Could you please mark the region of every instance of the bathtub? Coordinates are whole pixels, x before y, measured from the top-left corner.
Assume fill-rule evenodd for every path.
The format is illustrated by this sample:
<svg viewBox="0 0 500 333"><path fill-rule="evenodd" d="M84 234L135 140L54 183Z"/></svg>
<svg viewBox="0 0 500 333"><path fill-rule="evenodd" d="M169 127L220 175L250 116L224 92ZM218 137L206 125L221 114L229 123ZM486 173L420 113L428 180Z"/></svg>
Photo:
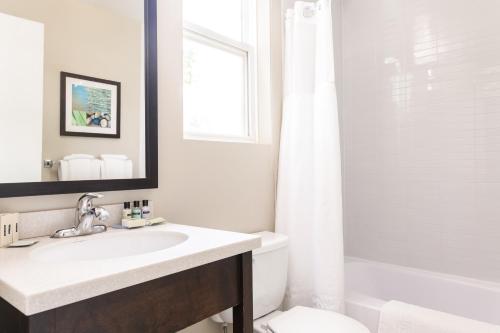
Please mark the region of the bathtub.
<svg viewBox="0 0 500 333"><path fill-rule="evenodd" d="M356 258L346 258L345 276L346 280L346 313L351 317L365 324L372 333L377 333L380 310L383 304L390 300L396 300L485 322L500 325L500 284L438 273L406 267L369 261Z"/></svg>

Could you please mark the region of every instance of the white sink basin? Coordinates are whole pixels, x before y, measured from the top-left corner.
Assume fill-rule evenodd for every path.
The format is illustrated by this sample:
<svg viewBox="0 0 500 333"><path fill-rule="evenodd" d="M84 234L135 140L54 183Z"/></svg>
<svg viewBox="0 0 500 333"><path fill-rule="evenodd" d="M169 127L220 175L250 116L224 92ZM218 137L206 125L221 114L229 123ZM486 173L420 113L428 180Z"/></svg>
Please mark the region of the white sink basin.
<svg viewBox="0 0 500 333"><path fill-rule="evenodd" d="M61 243L56 243L35 249L31 254L32 259L47 262L82 261L100 260L126 257L150 253L167 249L182 243L188 239L187 235L179 232L165 231L123 231L125 232L108 233L71 239Z"/></svg>

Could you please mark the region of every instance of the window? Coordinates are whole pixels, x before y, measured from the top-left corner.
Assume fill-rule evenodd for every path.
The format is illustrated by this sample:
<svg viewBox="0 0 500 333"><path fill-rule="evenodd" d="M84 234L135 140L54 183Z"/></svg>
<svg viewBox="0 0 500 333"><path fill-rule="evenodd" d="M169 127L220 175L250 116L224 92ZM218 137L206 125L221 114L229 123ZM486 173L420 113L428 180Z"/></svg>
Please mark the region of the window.
<svg viewBox="0 0 500 333"><path fill-rule="evenodd" d="M206 140L256 142L258 129L257 112L258 92L257 11L256 0L183 0L184 18L184 99L184 138Z"/></svg>

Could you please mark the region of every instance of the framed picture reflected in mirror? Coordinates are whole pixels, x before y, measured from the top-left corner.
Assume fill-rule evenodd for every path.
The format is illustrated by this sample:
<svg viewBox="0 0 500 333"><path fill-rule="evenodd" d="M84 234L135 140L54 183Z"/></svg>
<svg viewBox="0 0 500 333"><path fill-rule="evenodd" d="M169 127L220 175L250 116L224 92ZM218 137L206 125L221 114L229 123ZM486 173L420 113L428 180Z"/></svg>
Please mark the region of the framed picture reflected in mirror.
<svg viewBox="0 0 500 333"><path fill-rule="evenodd" d="M114 81L65 72L61 72L61 100L60 133L63 136L80 136L91 137L120 138L120 117L121 83Z"/></svg>

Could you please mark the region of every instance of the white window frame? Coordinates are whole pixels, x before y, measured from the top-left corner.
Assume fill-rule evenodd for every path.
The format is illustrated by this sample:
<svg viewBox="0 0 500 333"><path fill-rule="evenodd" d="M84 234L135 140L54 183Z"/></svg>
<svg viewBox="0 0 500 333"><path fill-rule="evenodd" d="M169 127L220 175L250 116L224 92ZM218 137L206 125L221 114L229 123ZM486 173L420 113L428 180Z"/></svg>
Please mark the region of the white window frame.
<svg viewBox="0 0 500 333"><path fill-rule="evenodd" d="M183 136L185 140L194 140L213 141L232 142L255 143L258 141L258 131L259 125L257 107L257 63L255 46L250 45L249 43L237 41L215 32L199 25L184 21L183 26L183 39L187 39L213 47L226 52L232 52L238 55L242 55L246 59L245 74L245 104L244 108L247 115L246 126L248 131L246 136L236 136L214 135L198 133L185 132L183 126ZM248 40L250 35L250 24L249 19L250 15L249 1L242 1L242 40Z"/></svg>

